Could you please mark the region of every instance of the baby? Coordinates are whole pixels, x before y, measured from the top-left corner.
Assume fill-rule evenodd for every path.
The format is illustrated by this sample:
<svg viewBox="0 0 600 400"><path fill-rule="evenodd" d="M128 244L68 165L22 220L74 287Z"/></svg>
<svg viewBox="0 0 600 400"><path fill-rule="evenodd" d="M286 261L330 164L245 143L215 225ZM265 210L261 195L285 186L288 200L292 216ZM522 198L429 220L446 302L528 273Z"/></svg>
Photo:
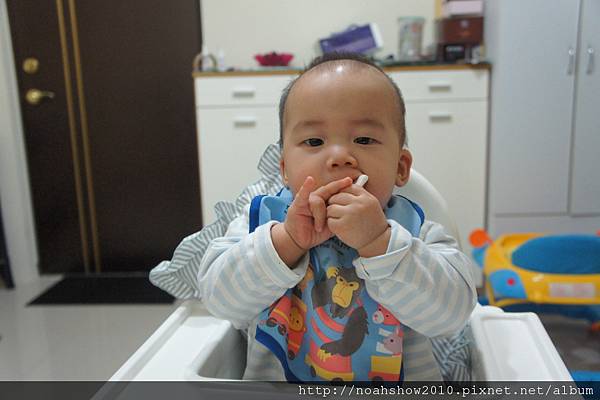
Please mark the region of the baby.
<svg viewBox="0 0 600 400"><path fill-rule="evenodd" d="M231 222L225 235L212 241L200 262L198 277L200 294L208 310L217 317L228 319L239 329L248 329L248 351L244 379L304 381L441 380L440 370L434 358L429 338L455 333L464 326L476 302L475 288L469 272L470 262L439 224L426 220L420 207L408 199L392 194L395 186L403 186L409 179L412 156L405 146L404 102L396 85L380 68L361 56L350 54L328 54L314 60L308 68L284 90L280 105L281 178L286 186L277 196L258 196L246 209L244 214Z"/></svg>

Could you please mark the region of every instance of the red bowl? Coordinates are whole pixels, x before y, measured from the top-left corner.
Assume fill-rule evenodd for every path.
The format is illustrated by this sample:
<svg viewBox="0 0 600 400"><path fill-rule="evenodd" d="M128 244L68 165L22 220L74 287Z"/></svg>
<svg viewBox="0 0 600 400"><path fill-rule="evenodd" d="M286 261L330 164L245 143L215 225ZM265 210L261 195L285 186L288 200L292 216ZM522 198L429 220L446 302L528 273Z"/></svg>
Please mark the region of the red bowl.
<svg viewBox="0 0 600 400"><path fill-rule="evenodd" d="M272 52L270 53L262 54L258 54L253 57L258 61L261 66L287 66L294 56L288 53L280 53Z"/></svg>

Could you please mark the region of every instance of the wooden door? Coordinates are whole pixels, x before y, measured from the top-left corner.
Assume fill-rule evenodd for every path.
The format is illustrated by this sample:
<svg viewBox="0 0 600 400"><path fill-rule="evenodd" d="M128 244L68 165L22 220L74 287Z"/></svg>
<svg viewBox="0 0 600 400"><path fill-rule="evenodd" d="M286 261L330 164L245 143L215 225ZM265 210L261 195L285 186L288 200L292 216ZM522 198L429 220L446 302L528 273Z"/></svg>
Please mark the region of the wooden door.
<svg viewBox="0 0 600 400"><path fill-rule="evenodd" d="M163 2L158 0L98 1L50 0L7 0L21 102L41 272L99 272L148 270L162 260L170 257L174 248L181 239L201 227L199 184L191 67L193 57L201 48L199 4L197 0L182 0ZM41 99L37 102L30 89L40 89Z"/></svg>

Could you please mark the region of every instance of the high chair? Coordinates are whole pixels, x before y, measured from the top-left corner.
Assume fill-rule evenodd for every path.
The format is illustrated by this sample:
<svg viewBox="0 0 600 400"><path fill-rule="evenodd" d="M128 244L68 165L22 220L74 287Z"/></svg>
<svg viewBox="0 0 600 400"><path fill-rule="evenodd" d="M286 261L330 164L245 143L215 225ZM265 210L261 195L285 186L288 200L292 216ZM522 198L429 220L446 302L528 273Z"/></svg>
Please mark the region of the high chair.
<svg viewBox="0 0 600 400"><path fill-rule="evenodd" d="M163 323L111 378L111 380L158 380L165 381L174 380L195 381L218 380L240 380L244 371L246 358L246 342L241 333L234 328L230 322L212 317L198 300L187 300ZM471 376L473 381L540 381L545 380L572 381L571 376L536 314L532 313L507 313L498 308L478 304L472 314L468 325L467 336L470 342L471 364ZM458 237L456 226L447 209L445 200L426 178L413 169L408 184L395 192L405 195L422 207L428 219L442 224L451 235Z"/></svg>

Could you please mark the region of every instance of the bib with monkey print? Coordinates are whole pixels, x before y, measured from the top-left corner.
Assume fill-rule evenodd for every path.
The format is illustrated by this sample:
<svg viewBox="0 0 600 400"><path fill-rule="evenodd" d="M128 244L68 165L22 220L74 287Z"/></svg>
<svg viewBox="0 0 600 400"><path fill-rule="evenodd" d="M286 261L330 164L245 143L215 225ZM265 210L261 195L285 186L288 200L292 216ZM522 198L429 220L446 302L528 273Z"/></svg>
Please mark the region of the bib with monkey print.
<svg viewBox="0 0 600 400"><path fill-rule="evenodd" d="M358 277L352 261L359 257L357 251L342 242L335 236L310 250L310 263L302 281L261 313L256 331L256 339L274 353L281 363L289 382L387 381L398 382L403 380L403 326L393 314L369 296L363 280ZM258 196L253 199L250 210L250 232L270 220L284 221L287 210L292 201L292 193L284 188L277 196ZM424 220L424 213L418 205L401 196L392 196L384 211L387 218L395 220L416 237Z"/></svg>

